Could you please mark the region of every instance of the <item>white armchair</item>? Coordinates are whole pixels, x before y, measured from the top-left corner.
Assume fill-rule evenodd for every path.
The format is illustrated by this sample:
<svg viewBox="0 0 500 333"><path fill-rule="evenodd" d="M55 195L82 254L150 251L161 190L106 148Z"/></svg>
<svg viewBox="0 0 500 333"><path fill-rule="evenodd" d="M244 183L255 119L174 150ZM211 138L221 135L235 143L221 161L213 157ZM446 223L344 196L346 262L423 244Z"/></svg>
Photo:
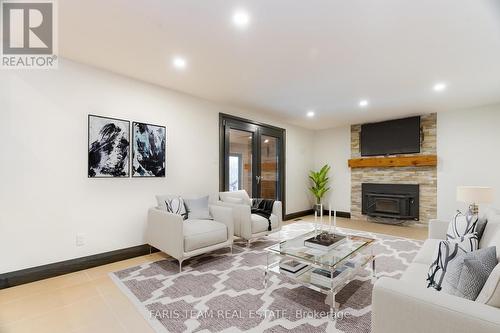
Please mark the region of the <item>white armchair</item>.
<svg viewBox="0 0 500 333"><path fill-rule="evenodd" d="M179 261L179 270L182 271L182 263L186 259L222 248L230 248L232 254L233 234L233 213L232 209L215 205L210 205L209 208L214 220L203 220L191 219L183 220L181 215L170 213L163 209L157 207L149 209L148 215L147 236L146 234L148 244L175 258Z"/></svg>
<svg viewBox="0 0 500 333"><path fill-rule="evenodd" d="M232 208L234 213L234 235L243 238L249 244L251 240L259 238L281 230L282 224L282 205L281 201L275 201L273 207L272 213L270 217L271 227L271 231L268 230L269 222L266 218L256 214L251 214L252 200L244 189L239 191L225 192L219 192L220 201L218 201L218 205L226 207Z"/></svg>

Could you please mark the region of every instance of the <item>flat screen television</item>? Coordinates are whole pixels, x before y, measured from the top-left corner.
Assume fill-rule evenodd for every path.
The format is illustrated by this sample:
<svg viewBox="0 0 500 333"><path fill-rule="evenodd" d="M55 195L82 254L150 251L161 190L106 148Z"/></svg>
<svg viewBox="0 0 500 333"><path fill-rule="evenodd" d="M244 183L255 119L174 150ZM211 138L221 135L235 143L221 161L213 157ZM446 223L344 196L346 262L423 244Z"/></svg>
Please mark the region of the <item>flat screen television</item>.
<svg viewBox="0 0 500 333"><path fill-rule="evenodd" d="M408 118L362 125L360 138L361 150L361 155L364 156L390 155L416 153L420 153L420 117L413 117Z"/></svg>

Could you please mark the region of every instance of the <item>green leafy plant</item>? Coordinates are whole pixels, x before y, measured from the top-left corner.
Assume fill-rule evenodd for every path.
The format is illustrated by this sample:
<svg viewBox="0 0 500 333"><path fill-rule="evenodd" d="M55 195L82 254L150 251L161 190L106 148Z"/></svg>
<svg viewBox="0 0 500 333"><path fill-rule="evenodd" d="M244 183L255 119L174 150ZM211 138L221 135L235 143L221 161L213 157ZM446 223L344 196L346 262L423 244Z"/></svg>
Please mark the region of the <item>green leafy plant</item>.
<svg viewBox="0 0 500 333"><path fill-rule="evenodd" d="M316 204L321 204L321 200L326 193L330 190L330 187L327 187L329 180L328 173L332 167L326 164L318 172L314 171L310 171L309 175L309 179L311 180L313 185L309 189L316 199Z"/></svg>

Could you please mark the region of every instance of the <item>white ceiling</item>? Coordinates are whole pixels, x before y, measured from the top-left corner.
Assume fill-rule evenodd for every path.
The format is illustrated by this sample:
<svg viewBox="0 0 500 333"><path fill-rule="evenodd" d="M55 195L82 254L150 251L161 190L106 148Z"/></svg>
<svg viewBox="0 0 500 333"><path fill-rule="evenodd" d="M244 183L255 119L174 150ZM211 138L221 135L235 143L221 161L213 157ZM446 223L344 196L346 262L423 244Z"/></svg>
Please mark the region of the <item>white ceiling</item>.
<svg viewBox="0 0 500 333"><path fill-rule="evenodd" d="M470 107L500 102L500 0L251 0L245 1L205 0L63 0L59 3L59 54L64 57L224 104L272 113L291 123L310 128L323 128L435 111ZM251 14L251 23L245 30L232 26L231 17L236 8L245 8ZM172 68L170 61L175 54L185 56L189 66L182 73ZM432 84L442 80L449 84L448 91L438 94L432 91ZM362 97L370 100L370 108L360 109L357 104ZM305 116L308 108L317 111L313 120Z"/></svg>

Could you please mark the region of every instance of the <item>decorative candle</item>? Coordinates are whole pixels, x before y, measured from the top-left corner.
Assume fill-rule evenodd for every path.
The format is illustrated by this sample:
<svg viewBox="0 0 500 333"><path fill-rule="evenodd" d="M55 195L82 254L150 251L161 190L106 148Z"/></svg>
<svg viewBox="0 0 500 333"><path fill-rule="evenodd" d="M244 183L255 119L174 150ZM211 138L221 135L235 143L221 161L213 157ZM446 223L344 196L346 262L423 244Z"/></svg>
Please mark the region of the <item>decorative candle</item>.
<svg viewBox="0 0 500 333"><path fill-rule="evenodd" d="M314 231L317 232L318 228L318 213L317 209L315 209L314 222Z"/></svg>
<svg viewBox="0 0 500 333"><path fill-rule="evenodd" d="M329 226L329 230L327 231L331 232L331 225L332 227L331 222L332 222L331 219L331 201L329 204L329 218L328 222Z"/></svg>
<svg viewBox="0 0 500 333"><path fill-rule="evenodd" d="M334 210L334 235L336 232L336 219L337 213L336 215L336 210Z"/></svg>

